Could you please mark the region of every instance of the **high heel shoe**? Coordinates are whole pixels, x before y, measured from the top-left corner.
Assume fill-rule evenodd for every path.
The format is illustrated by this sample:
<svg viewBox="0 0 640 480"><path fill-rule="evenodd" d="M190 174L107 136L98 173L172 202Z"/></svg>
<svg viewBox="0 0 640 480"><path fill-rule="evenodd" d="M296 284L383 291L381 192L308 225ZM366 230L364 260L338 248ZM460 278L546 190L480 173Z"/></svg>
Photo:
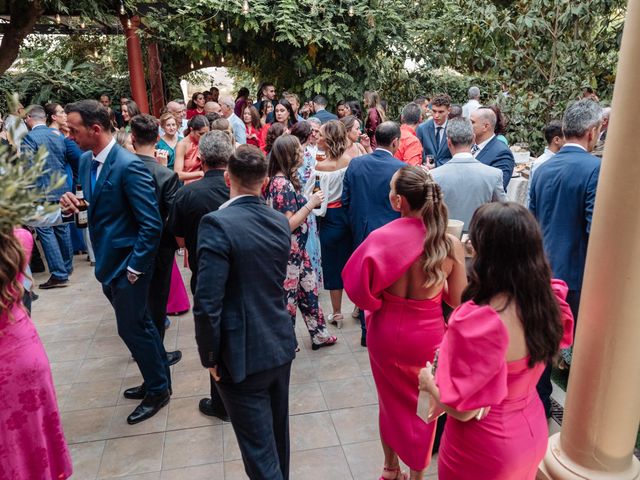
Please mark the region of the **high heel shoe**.
<svg viewBox="0 0 640 480"><path fill-rule="evenodd" d="M333 313L328 315L328 319L330 324L332 324L336 325L338 329L342 329L344 317L341 313Z"/></svg>
<svg viewBox="0 0 640 480"><path fill-rule="evenodd" d="M324 342L320 343L314 343L312 340L312 350L317 350L323 347L326 347L334 345L337 343L337 337L333 336L329 336Z"/></svg>
<svg viewBox="0 0 640 480"><path fill-rule="evenodd" d="M394 472L397 474L392 478L386 478L388 477L381 476L379 480L409 480L409 478L407 474L401 471L401 470L400 466L399 466L392 468L384 466L383 469L384 472Z"/></svg>

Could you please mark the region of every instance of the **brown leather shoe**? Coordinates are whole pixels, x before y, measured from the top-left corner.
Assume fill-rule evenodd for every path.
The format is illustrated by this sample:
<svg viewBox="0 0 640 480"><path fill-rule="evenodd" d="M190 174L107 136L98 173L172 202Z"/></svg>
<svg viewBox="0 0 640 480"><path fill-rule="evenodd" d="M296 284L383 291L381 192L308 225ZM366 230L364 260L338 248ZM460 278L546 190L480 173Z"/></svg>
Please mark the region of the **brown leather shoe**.
<svg viewBox="0 0 640 480"><path fill-rule="evenodd" d="M43 289L62 288L67 286L69 282L68 280L61 280L57 279L52 276L44 283L39 285L39 289Z"/></svg>

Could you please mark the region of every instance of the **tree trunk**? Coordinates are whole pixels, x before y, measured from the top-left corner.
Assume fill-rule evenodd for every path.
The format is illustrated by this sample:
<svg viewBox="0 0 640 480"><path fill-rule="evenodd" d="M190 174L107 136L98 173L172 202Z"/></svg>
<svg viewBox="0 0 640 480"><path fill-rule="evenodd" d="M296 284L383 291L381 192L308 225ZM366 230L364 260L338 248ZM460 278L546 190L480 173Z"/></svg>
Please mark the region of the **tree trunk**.
<svg viewBox="0 0 640 480"><path fill-rule="evenodd" d="M19 53L20 47L25 37L32 32L34 26L44 10L43 4L43 0L9 0L9 5L10 21L5 30L0 47L0 74L4 73L13 64Z"/></svg>

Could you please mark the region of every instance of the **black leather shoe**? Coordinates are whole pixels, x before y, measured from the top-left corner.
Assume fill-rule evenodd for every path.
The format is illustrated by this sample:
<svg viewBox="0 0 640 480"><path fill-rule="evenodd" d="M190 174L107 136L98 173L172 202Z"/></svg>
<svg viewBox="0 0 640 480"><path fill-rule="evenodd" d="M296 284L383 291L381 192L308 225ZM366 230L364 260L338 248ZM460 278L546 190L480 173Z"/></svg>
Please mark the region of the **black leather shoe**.
<svg viewBox="0 0 640 480"><path fill-rule="evenodd" d="M146 394L146 390L144 384L138 386L127 389L124 391L123 396L128 399L144 399L144 398Z"/></svg>
<svg viewBox="0 0 640 480"><path fill-rule="evenodd" d="M167 352L167 359L169 366L171 366L177 363L181 360L182 356L182 352L179 350L175 350L177 351Z"/></svg>
<svg viewBox="0 0 640 480"><path fill-rule="evenodd" d="M59 288L66 287L68 284L68 280L61 280L57 279L52 276L44 283L39 285L40 290L41 289L46 289Z"/></svg>
<svg viewBox="0 0 640 480"><path fill-rule="evenodd" d="M199 403L199 410L204 414L208 416L213 416L218 418L226 422L231 421L226 411L220 411L213 408L212 401L210 398L202 398Z"/></svg>
<svg viewBox="0 0 640 480"><path fill-rule="evenodd" d="M127 423L133 425L141 422L153 416L160 411L163 407L169 403L170 397L170 393L168 389L164 392L159 394L147 394L143 400L127 418Z"/></svg>

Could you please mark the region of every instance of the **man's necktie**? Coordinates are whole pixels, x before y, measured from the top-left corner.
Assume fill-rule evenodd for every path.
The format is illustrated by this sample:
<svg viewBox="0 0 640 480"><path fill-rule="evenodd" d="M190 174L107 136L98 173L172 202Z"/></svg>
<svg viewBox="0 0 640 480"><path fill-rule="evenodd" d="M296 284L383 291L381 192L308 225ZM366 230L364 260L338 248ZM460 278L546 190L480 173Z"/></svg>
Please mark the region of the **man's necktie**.
<svg viewBox="0 0 640 480"><path fill-rule="evenodd" d="M471 154L475 156L478 153L479 149L478 145L476 144L474 144L471 149Z"/></svg>
<svg viewBox="0 0 640 480"><path fill-rule="evenodd" d="M91 168L90 172L91 176L91 194L93 194L95 189L95 185L97 180L98 167L100 166L100 162L94 159L93 159L91 164Z"/></svg>
<svg viewBox="0 0 640 480"><path fill-rule="evenodd" d="M436 130L436 145L440 145L442 138L441 139L443 127L437 127Z"/></svg>

